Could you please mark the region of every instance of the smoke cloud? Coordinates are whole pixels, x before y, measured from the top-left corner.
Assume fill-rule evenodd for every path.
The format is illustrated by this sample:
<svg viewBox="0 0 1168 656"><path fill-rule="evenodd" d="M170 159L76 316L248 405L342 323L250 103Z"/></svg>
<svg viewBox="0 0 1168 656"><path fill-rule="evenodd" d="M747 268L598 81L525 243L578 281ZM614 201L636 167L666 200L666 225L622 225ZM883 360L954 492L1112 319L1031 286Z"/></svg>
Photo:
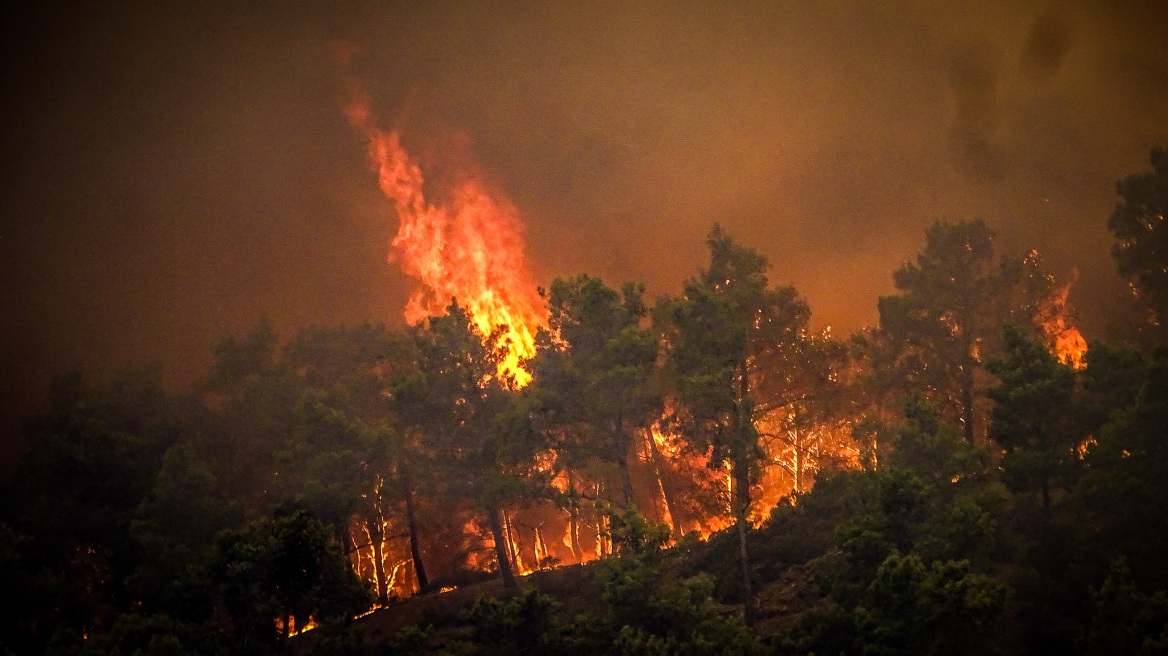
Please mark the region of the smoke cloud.
<svg viewBox="0 0 1168 656"><path fill-rule="evenodd" d="M715 221L772 260L774 281L795 284L813 306L813 322L842 333L876 322L876 296L891 292L891 272L923 247L923 229L936 219L985 218L1007 249L1039 249L1057 275L1083 272L1073 294L1089 338L1107 332L1125 289L1115 276L1105 224L1118 178L1146 168L1149 148L1168 142L1168 14L1162 2L965 3L952 9L917 1L886 8L868 3L545 3L386 3L369 1L334 3L57 3L5 18L2 226L0 230L0 373L0 400L9 419L41 399L52 375L76 363L99 375L123 363L160 361L167 381L186 382L203 373L215 340L267 316L285 335L308 323L398 322L412 283L385 259L398 222L366 165L364 145L346 124L337 42L353 44L353 71L367 84L372 110L401 130L404 144L426 167L462 138L489 182L514 201L525 223L529 258L538 283L583 271L646 282L651 294L672 292L704 262L704 235Z"/></svg>

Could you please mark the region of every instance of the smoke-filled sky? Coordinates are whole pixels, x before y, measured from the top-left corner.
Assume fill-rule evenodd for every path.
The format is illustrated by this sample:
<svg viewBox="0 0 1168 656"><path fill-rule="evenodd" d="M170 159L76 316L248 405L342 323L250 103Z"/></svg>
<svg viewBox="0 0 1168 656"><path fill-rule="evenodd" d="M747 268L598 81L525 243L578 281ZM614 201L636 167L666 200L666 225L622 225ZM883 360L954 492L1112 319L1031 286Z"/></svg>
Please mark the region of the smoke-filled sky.
<svg viewBox="0 0 1168 656"><path fill-rule="evenodd" d="M124 363L161 362L167 381L186 382L205 372L213 342L266 316L286 336L308 323L398 322L411 284L385 256L398 223L367 165L363 142L344 121L340 43L355 51L351 66L386 126L402 127L404 144L424 162L474 157L492 185L516 203L526 224L530 267L538 283L580 272L645 281L652 295L673 291L705 261L704 236L715 221L771 259L775 282L792 283L809 299L817 326L830 324L838 335L877 321L876 298L891 291L891 271L921 250L924 229L936 219L986 218L1008 250L1037 248L1060 279L1082 270L1075 300L1089 338L1106 329L1124 289L1115 276L1106 224L1117 178L1146 169L1150 147L1168 144L1168 8L1162 0L1037 2L933 2L556 3L368 2L55 3L29 14L5 9L2 223L0 227L0 416L10 418L41 399L53 374L77 364L100 377Z"/></svg>

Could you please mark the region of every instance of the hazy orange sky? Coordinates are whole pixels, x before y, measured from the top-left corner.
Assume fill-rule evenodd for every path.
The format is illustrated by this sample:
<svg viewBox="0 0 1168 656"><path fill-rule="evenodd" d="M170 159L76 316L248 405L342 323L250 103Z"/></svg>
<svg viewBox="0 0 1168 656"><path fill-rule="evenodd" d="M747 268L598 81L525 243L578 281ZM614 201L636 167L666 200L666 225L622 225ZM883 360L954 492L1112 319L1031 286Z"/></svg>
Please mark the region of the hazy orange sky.
<svg viewBox="0 0 1168 656"><path fill-rule="evenodd" d="M308 323L398 322L412 283L385 259L397 221L367 167L362 141L345 123L337 43L354 47L353 71L367 84L375 113L403 129L405 145L425 163L470 156L523 213L531 268L538 283L580 272L645 281L652 295L672 292L704 262L704 236L715 221L771 259L775 282L794 284L811 302L814 323L844 333L876 321L876 297L891 292L891 272L923 247L923 230L936 219L985 218L1008 250L1038 249L1058 277L1081 269L1075 300L1089 338L1111 329L1124 288L1115 277L1106 225L1118 177L1146 169L1150 147L1168 144L1168 12L1165 2L1079 2L873 2L545 3L458 2L50 3L30 14L5 9L3 222L0 226L0 415L11 417L43 397L51 375L77 363L100 377L123 363L161 361L168 381L187 381L205 372L212 343L267 316L284 335Z"/></svg>

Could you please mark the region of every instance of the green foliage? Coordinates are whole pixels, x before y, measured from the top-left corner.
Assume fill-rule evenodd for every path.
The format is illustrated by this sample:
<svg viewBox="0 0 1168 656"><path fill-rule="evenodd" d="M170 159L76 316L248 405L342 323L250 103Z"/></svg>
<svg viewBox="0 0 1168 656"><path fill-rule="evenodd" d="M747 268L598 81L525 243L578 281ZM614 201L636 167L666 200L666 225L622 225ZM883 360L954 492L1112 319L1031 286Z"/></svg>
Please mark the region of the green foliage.
<svg viewBox="0 0 1168 656"><path fill-rule="evenodd" d="M1000 358L992 360L988 366L1001 383L989 393L994 405L989 436L1007 450L1003 465L1007 482L1016 490L1042 490L1044 510L1050 511L1050 484L1067 480L1076 461L1075 446L1082 440L1074 407L1075 375L1073 369L1061 363L1041 345L1013 326L1006 326L1004 333L1004 353Z"/></svg>
<svg viewBox="0 0 1168 656"><path fill-rule="evenodd" d="M220 532L239 523L242 514L237 505L224 498L209 465L195 442L185 442L176 445L167 451L153 489L138 506L131 528L132 534L144 551L143 561L136 573L126 581L143 608L153 612L162 612L188 621L203 621L209 617L211 592L205 565L206 553L213 545L213 538Z"/></svg>
<svg viewBox="0 0 1168 656"><path fill-rule="evenodd" d="M219 643L215 634L198 625L179 621L165 615L149 615L123 614L118 616L108 631L84 638L72 632L62 632L55 637L48 647L47 654L58 656L182 656L232 654L228 645Z"/></svg>
<svg viewBox="0 0 1168 656"><path fill-rule="evenodd" d="M807 389L792 383L795 363L804 361L807 323L811 314L808 306L792 287L771 287L767 277L768 261L755 250L737 244L716 223L707 240L710 253L710 267L685 283L682 297L662 300L655 316L667 347L667 372L674 404L669 422L698 453L709 454L708 466L717 470L728 465L733 479L731 509L738 531L745 619L753 622L754 604L746 534L752 484L757 480L763 456L758 421L796 402Z"/></svg>
<svg viewBox="0 0 1168 656"><path fill-rule="evenodd" d="M1005 608L1009 595L1007 586L987 576L970 572L967 561L933 561L929 566L918 556L892 551L877 567L868 584L852 604L822 606L806 614L788 636L779 642L781 653L883 654L984 654L993 639L987 630Z"/></svg>
<svg viewBox="0 0 1168 656"><path fill-rule="evenodd" d="M819 483L803 503L818 512L832 513L838 522L835 535L836 552L818 558L816 579L828 600L807 614L777 644L783 653L906 654L951 653L982 653L990 643L988 628L1007 607L1009 586L974 568L989 566L1000 528L999 518L1006 508L1004 492L993 480L988 453L966 441L919 397L909 399L894 447L877 469L843 474Z"/></svg>
<svg viewBox="0 0 1168 656"><path fill-rule="evenodd" d="M460 615L460 619L474 628L474 640L512 653L521 652L546 652L555 647L558 640L554 614L557 606L548 596L539 594L535 589L527 589L522 594L507 599L479 598Z"/></svg>
<svg viewBox="0 0 1168 656"><path fill-rule="evenodd" d="M1003 610L1007 597L1006 586L985 576L970 573L967 561L935 561L927 567L918 556L893 553L880 566L854 616L862 653L893 655L981 654L989 643L986 628Z"/></svg>
<svg viewBox="0 0 1168 656"><path fill-rule="evenodd" d="M1168 490L1163 483L1168 473L1168 442L1165 438L1165 428L1168 424L1168 349L1159 349L1146 359L1138 377L1137 392L1130 406L1112 412L1110 421L1101 428L1096 442L1090 446L1084 459L1084 472L1069 500L1071 508L1090 519L1095 531L1085 540L1095 552L1093 560L1107 562L1116 556L1125 555L1137 578L1156 588L1168 588L1168 566L1159 555L1168 550L1168 531L1162 519L1168 511Z"/></svg>
<svg viewBox="0 0 1168 656"><path fill-rule="evenodd" d="M396 634L386 646L384 651L387 656L407 656L414 654L423 653L432 630L428 627L424 628L410 625L404 628Z"/></svg>
<svg viewBox="0 0 1168 656"><path fill-rule="evenodd" d="M511 563L506 549L500 514L504 507L537 498L551 496L550 473L536 466L536 455L544 451L543 435L533 425L530 399L517 392L510 378L498 371L505 351L500 344L501 328L486 336L480 334L466 311L454 302L444 316L430 318L425 326L413 328L417 367L395 384L396 405L404 430L418 434L419 449L428 454L431 471L441 483L440 494L466 502L486 519L494 539L497 567L506 587L516 589Z"/></svg>
<svg viewBox="0 0 1168 656"><path fill-rule="evenodd" d="M1095 611L1090 627L1082 641L1086 654L1128 654L1144 656L1168 653L1168 594L1163 590L1158 590L1153 594L1146 594L1137 589L1131 578L1131 572L1123 558L1114 561L1109 575L1098 592Z"/></svg>
<svg viewBox="0 0 1168 656"><path fill-rule="evenodd" d="M268 324L217 346L210 375L189 395L168 394L155 370L125 371L96 386L75 373L55 381L45 413L29 422L30 452L0 483L0 654L260 654L290 651L327 655L384 653L747 654L766 651L732 605L758 583L764 603L755 626L777 654L1162 653L1168 648L1168 490L1168 354L1092 343L1084 371L1062 366L1031 333L1032 310L1051 285L1036 259L998 258L984 222L933 225L923 254L895 274L898 295L880 300L881 326L843 345L807 332L809 309L792 288L770 285L765 258L715 228L709 235L710 266L686 283L682 296L660 302L650 331L642 287L631 284L616 292L589 275L554 282L548 295L551 315L527 389L498 374L500 331L483 338L460 306L415 328L392 331L369 325L305 330L283 348ZM662 413L664 394L690 457L733 469L733 510L741 530L669 544L669 531L628 508L607 518L615 555L571 574L596 578L556 599L535 590L475 602L455 623L441 616L440 630L407 629L382 645L365 644L363 627L350 621L371 599L349 562L353 525L369 530L369 542L385 547L385 526L412 540L414 572L424 582L416 507L424 512L422 531L455 525L428 545L454 571L483 540L462 528L474 515L490 525L502 574L511 572L500 522L504 510L556 496L549 482L557 467L621 466L638 436ZM745 519L767 447L826 423L864 417L851 427L862 466L822 471L812 487L775 508L762 530L748 530ZM1160 229L1151 203L1159 177L1136 176L1121 184L1121 217L1145 224L1124 255L1147 254ZM311 619L321 627L287 644L279 627ZM1144 299L1154 299L1156 281L1130 270ZM972 426L992 404L989 429L974 436Z"/></svg>
<svg viewBox="0 0 1168 656"><path fill-rule="evenodd" d="M329 529L299 507L279 508L271 517L262 517L237 530L226 531L220 535L211 568L212 578L218 589L219 599L231 620L233 632L243 642L265 648L279 643L286 635L290 622L303 627L311 618L321 624L346 621L369 606L369 592L364 583L357 579ZM285 635L278 632L275 619L285 627Z"/></svg>
<svg viewBox="0 0 1168 656"><path fill-rule="evenodd" d="M598 573L602 586L602 598L607 607L606 622L616 634L611 653L644 654L666 653L677 654L746 654L759 652L759 646L736 615L727 615L711 599L715 581L707 574L673 581L666 573L663 546L669 535L665 526L649 524L631 508L613 519L613 539L622 557L604 562Z"/></svg>
<svg viewBox="0 0 1168 656"><path fill-rule="evenodd" d="M997 332L1004 321L1013 320L1028 326L1037 310L1038 303L1049 291L1052 279L1042 271L1036 258L996 257L992 232L982 220L951 223L937 222L926 231L926 247L914 262L907 263L892 275L898 294L879 298L880 328L894 354L888 357L915 391L925 394L945 411L949 418L961 422L967 442L980 435L976 405L988 385L981 367L985 359L997 352Z"/></svg>
<svg viewBox="0 0 1168 656"><path fill-rule="evenodd" d="M989 452L964 440L959 432L950 424L943 422L937 412L917 394L909 398L905 405L904 414L905 420L898 432L894 450L886 460L888 466L909 469L934 485L964 480L974 481L986 478L990 465Z"/></svg>
<svg viewBox="0 0 1168 656"><path fill-rule="evenodd" d="M1131 406L1135 401L1146 378L1147 363L1145 354L1133 348L1096 342L1091 345L1085 358L1087 365L1081 376L1083 391L1080 412L1084 422L1084 432L1098 434L1098 430L1110 421L1113 415Z"/></svg>
<svg viewBox="0 0 1168 656"><path fill-rule="evenodd" d="M1153 148L1150 155L1152 171L1133 174L1117 182L1116 188L1120 199L1108 221L1108 227L1116 239L1112 252L1120 274L1131 282L1134 290L1151 312L1152 320L1163 326L1168 323L1168 225L1164 225L1168 212L1168 152L1161 148Z"/></svg>
<svg viewBox="0 0 1168 656"><path fill-rule="evenodd" d="M549 308L548 328L537 335L537 355L529 364L533 378L532 391L538 398L537 407L546 426L558 431L561 438L556 445L558 458L579 467L593 457L615 465L620 472L625 504L634 500L627 460L637 432L645 430L660 416L662 401L654 380L658 350L658 335L643 324L647 315L643 286L627 282L620 293L606 286L599 278L583 275L570 279L556 279L546 295Z"/></svg>
<svg viewBox="0 0 1168 656"><path fill-rule="evenodd" d="M483 336L478 333L465 310L453 304L446 315L430 319L426 328L414 331L419 360L416 371L400 382L395 391L403 424L421 430L424 450L432 454L434 466L446 468L443 478L447 492L472 501L481 508L495 508L516 500L532 487L525 485L534 474L532 460L540 445L537 435L526 422L527 414L509 388L510 382L497 373L502 352L494 336Z"/></svg>
<svg viewBox="0 0 1168 656"><path fill-rule="evenodd" d="M474 644L481 646L484 653L635 654L685 654L702 655L759 654L764 650L738 617L712 601L713 579L707 575L676 579L670 570L668 553L661 549L669 534L665 526L649 523L632 508L612 517L612 535L620 556L603 561L595 572L601 588L601 603L588 613L570 617L556 602L532 589L508 599L478 599L460 617L472 627Z"/></svg>
<svg viewBox="0 0 1168 656"><path fill-rule="evenodd" d="M12 546L34 589L14 616L37 618L9 633L5 641L17 647L25 640L43 641L61 625L81 630L107 629L119 610L129 603L121 583L137 569L141 554L130 530L135 509L150 489L166 450L179 438L183 418L172 398L163 391L157 370L126 370L116 373L106 385L91 385L78 373L60 377L52 385L49 410L27 426L32 445L22 463L2 482L5 496L0 517L20 538Z"/></svg>

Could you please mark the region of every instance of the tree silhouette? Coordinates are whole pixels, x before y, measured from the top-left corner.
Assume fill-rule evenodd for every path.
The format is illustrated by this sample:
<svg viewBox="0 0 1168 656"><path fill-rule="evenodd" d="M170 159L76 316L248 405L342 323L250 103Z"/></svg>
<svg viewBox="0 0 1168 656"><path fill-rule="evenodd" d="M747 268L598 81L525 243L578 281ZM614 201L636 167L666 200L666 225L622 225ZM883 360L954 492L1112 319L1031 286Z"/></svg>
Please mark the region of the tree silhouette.
<svg viewBox="0 0 1168 656"><path fill-rule="evenodd" d="M710 467L729 467L733 483L731 506L739 537L739 555L742 567L745 618L748 624L754 619L750 561L747 546L747 518L751 503L751 485L757 477L762 454L757 423L766 413L780 407L772 401L776 394L760 371L764 363L772 365L784 361L787 354L802 337L810 311L793 287L771 288L766 275L768 264L764 256L735 242L716 224L707 241L711 257L709 268L685 283L682 296L664 300L658 310L668 349L668 364L675 407L672 420L689 443L710 454ZM759 398L771 401L760 405Z"/></svg>
<svg viewBox="0 0 1168 656"><path fill-rule="evenodd" d="M1163 328L1168 320L1168 225L1165 220L1168 215L1168 151L1155 147L1149 156L1153 171L1133 174L1117 182L1116 187L1120 199L1108 221L1108 227L1116 239L1112 252L1120 274L1130 282L1133 290L1151 312L1152 323Z"/></svg>

